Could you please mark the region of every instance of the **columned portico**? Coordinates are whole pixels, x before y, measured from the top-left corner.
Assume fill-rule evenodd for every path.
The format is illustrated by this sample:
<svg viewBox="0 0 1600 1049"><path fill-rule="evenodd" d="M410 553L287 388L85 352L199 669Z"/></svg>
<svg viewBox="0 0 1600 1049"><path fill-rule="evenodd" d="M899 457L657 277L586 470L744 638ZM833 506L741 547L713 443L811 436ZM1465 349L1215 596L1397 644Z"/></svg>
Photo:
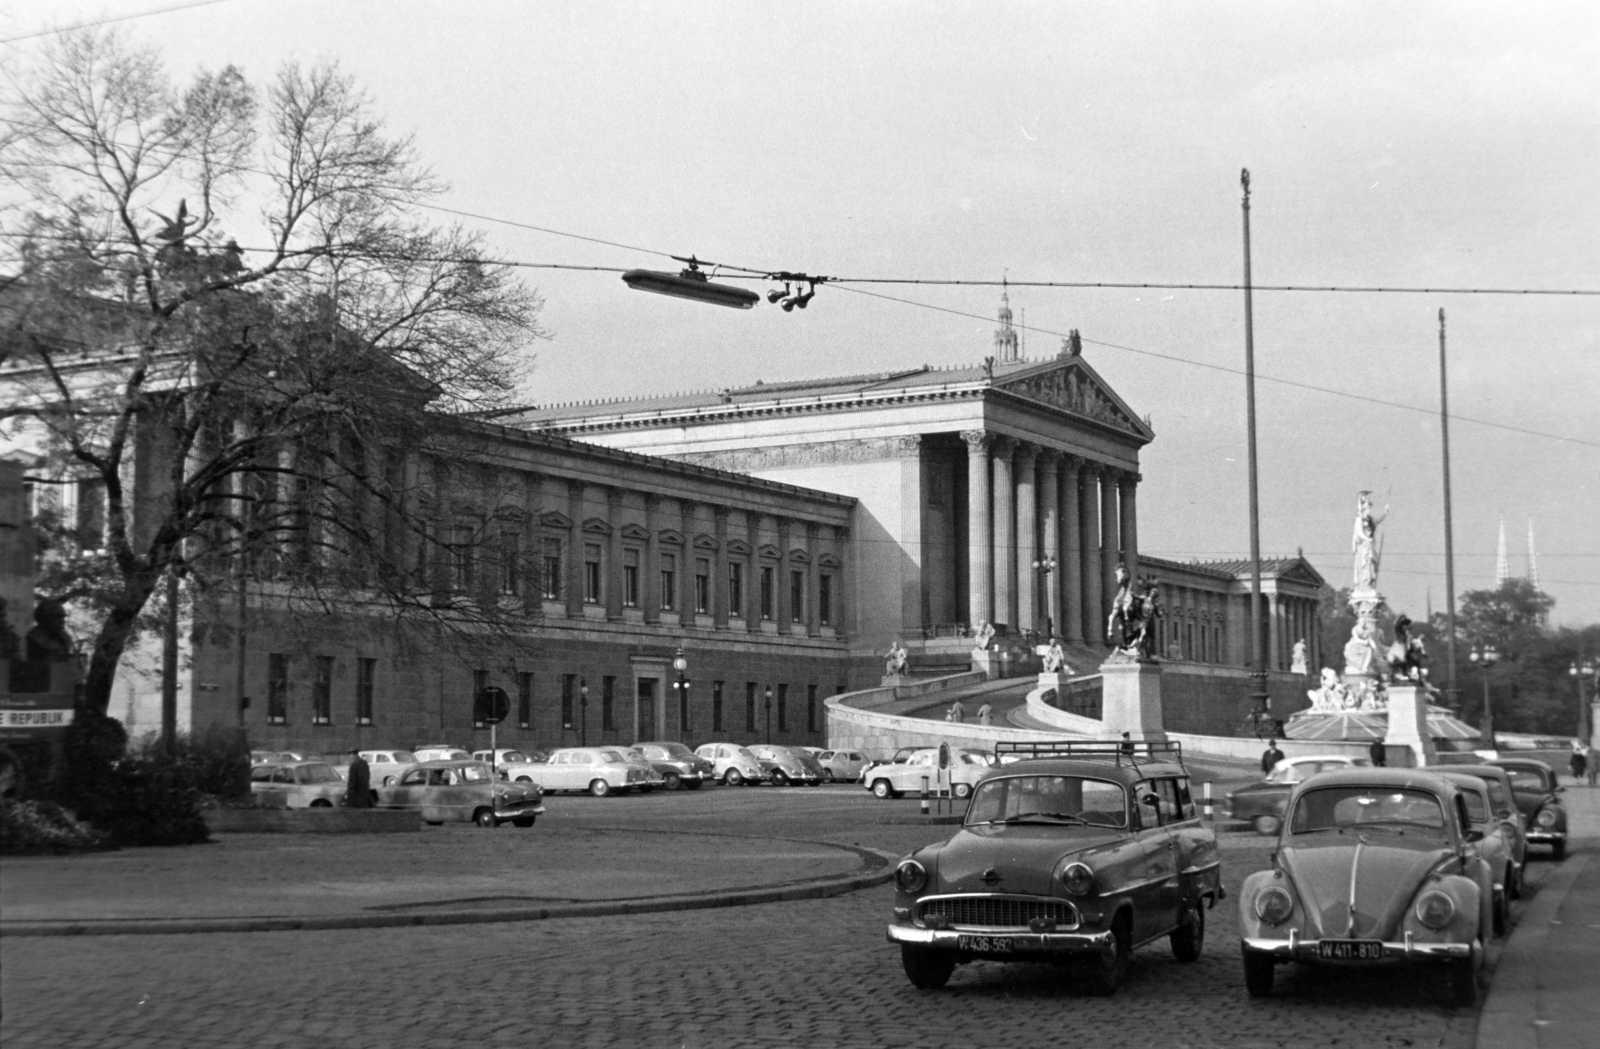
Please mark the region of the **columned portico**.
<svg viewBox="0 0 1600 1049"><path fill-rule="evenodd" d="M980 621L993 621L994 615L991 582L993 570L992 546L993 542L989 456L992 437L983 431L967 431L962 433L968 452L967 470L969 623L975 627Z"/></svg>
<svg viewBox="0 0 1600 1049"><path fill-rule="evenodd" d="M1121 477L1119 483L1122 561L1126 566L1130 579L1137 581L1139 577L1139 563L1137 537L1136 492L1137 484L1140 479L1139 474L1125 473Z"/></svg>
<svg viewBox="0 0 1600 1049"><path fill-rule="evenodd" d="M992 459L993 475L994 619L1002 624L1013 627L1017 624L1015 578L1016 560L1015 513L1015 492L1012 459L1015 443L1011 438L996 437L993 442Z"/></svg>
<svg viewBox="0 0 1600 1049"><path fill-rule="evenodd" d="M1097 611L1099 623L1104 624L1109 616L1110 606L1117 590L1116 569L1119 560L1118 525L1117 512L1119 471L1105 466L1100 473L1101 596Z"/></svg>
<svg viewBox="0 0 1600 1049"><path fill-rule="evenodd" d="M1017 613L1014 623L1020 631L1035 631L1043 625L1036 622L1039 608L1038 591L1039 576L1032 566L1038 555L1037 447L1024 442L1019 444L1016 456L1016 553Z"/></svg>
<svg viewBox="0 0 1600 1049"><path fill-rule="evenodd" d="M1104 633L1104 619L1102 612L1101 535L1098 512L1099 478L1100 469L1096 464L1086 462L1080 473L1079 500L1079 512L1082 541L1082 567L1083 587L1082 604L1084 619L1085 640L1092 644L1100 640Z"/></svg>
<svg viewBox="0 0 1600 1049"><path fill-rule="evenodd" d="M1060 587L1062 623L1060 628L1067 641L1080 642L1085 640L1083 610L1084 562L1080 501L1080 468L1083 460L1075 456L1064 456L1063 461L1059 503L1062 535L1061 563L1058 573Z"/></svg>
<svg viewBox="0 0 1600 1049"><path fill-rule="evenodd" d="M1039 577L1044 590L1043 603L1047 618L1046 627L1053 627L1058 632L1062 630L1060 577L1063 558L1061 549L1059 492L1060 454L1047 448L1039 456L1039 497L1041 542L1040 557L1054 557L1057 563L1053 572Z"/></svg>

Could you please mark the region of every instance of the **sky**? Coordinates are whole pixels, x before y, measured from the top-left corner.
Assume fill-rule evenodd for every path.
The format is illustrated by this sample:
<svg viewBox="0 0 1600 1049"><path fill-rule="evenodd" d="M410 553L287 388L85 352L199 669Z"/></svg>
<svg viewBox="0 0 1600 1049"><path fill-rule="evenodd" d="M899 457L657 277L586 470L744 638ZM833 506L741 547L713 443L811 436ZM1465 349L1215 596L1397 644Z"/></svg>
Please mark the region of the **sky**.
<svg viewBox="0 0 1600 1049"><path fill-rule="evenodd" d="M518 262L668 269L671 256L833 276L805 311L730 310L630 291L613 272L525 271L546 302L527 400L542 404L979 361L990 351L998 287L850 283L851 278L1239 284L1243 273L1239 170L1251 170L1251 252L1256 285L1600 290L1600 6L1592 3L803 3L446 2L439 0L0 1L0 41L102 17L160 48L175 77L232 63L260 86L286 61L337 60L450 188L437 204L483 218L435 215L482 231L496 256ZM1556 599L1555 624L1600 622L1600 296L1274 292L1254 297L1262 553L1303 553L1334 586L1349 585L1355 493L1367 488L1386 517L1380 589L1407 615L1445 607L1438 310L1446 310L1457 592L1493 586L1498 523L1505 519L1512 574L1527 574L1526 530L1534 522L1540 586ZM1141 549L1180 560L1248 555L1243 292L1010 287L1029 357L1054 355L1069 329L1082 331L1086 358L1158 434L1142 455ZM0 44L0 63L28 55L38 37Z"/></svg>

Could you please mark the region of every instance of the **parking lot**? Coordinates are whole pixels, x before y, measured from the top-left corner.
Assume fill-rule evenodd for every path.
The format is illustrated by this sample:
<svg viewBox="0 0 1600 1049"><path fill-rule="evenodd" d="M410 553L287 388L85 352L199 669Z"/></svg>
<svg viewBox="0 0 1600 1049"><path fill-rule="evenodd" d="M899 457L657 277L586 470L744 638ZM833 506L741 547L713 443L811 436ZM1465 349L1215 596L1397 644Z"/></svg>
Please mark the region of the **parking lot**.
<svg viewBox="0 0 1600 1049"><path fill-rule="evenodd" d="M1445 989L1428 974L1346 972L1335 982L1281 973L1281 992L1266 1001L1246 998L1238 957L1233 895L1247 873L1267 865L1270 841L1245 832L1220 835L1228 899L1210 912L1204 958L1181 966L1162 941L1137 951L1130 981L1112 998L1093 998L1053 967L980 963L960 968L944 991L912 989L883 933L893 894L887 885L826 899L641 915L415 928L175 935L6 938L0 941L3 1042L8 1046L454 1046L458 1045L699 1046L1055 1045L1130 1046L1472 1045L1474 1011L1448 1008ZM591 887L607 878L603 857L626 857L630 869L644 869L665 834L691 836L698 844L673 860L703 868L748 861L754 841L766 842L768 872L823 854L809 842L851 845L897 853L948 835L955 828L920 824L917 800L877 801L857 786L814 788L721 788L690 795L551 798L549 814L531 831L450 826L353 845L353 838L295 842L298 849L378 849L416 873L451 862L474 864L491 849L504 868L583 837L595 848ZM314 863L301 852L298 869L315 892ZM232 841L199 851L271 846ZM1530 880L1537 885L1551 865L1531 863Z"/></svg>

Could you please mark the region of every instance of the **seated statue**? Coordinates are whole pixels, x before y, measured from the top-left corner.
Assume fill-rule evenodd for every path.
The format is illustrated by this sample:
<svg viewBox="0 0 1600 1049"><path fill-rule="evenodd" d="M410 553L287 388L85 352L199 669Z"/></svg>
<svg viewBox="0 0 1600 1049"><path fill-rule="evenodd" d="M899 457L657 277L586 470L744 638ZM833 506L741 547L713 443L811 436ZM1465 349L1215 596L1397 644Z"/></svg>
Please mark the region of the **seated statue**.
<svg viewBox="0 0 1600 1049"><path fill-rule="evenodd" d="M908 663L908 653L902 642L897 639L889 649L885 661L885 675L890 676L899 676L906 674Z"/></svg>
<svg viewBox="0 0 1600 1049"><path fill-rule="evenodd" d="M978 621L977 628L973 631L974 651L987 651L995 635L995 628L986 618Z"/></svg>
<svg viewBox="0 0 1600 1049"><path fill-rule="evenodd" d="M1042 657L1043 663L1043 672L1048 673L1064 673L1069 675L1074 672L1065 662L1065 655L1064 650L1059 640L1053 640Z"/></svg>

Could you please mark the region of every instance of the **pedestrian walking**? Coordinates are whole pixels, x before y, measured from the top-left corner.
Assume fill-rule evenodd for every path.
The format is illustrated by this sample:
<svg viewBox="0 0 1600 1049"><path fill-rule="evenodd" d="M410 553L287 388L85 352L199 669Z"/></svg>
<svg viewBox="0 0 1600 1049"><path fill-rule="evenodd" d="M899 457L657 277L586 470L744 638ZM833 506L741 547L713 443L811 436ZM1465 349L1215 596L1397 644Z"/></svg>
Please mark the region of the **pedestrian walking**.
<svg viewBox="0 0 1600 1049"><path fill-rule="evenodd" d="M1273 737L1261 759L1261 766L1264 774L1269 774L1279 761L1283 760L1285 756L1277 744L1277 739Z"/></svg>
<svg viewBox="0 0 1600 1049"><path fill-rule="evenodd" d="M960 723L964 722L965 712L965 707L958 698L952 705L949 711L948 720L956 723Z"/></svg>
<svg viewBox="0 0 1600 1049"><path fill-rule="evenodd" d="M1125 730L1122 734L1122 738L1119 748L1120 755L1127 758L1132 759L1135 753L1135 745L1131 738L1131 733Z"/></svg>
<svg viewBox="0 0 1600 1049"><path fill-rule="evenodd" d="M1369 749L1370 758L1373 766L1378 767L1386 767L1386 748L1382 738L1376 738L1372 743Z"/></svg>
<svg viewBox="0 0 1600 1049"><path fill-rule="evenodd" d="M1587 784L1592 787L1597 786L1597 775L1600 771L1594 750L1586 741L1583 745L1587 767Z"/></svg>
<svg viewBox="0 0 1600 1049"><path fill-rule="evenodd" d="M1569 762L1569 766L1575 783L1587 779L1589 760L1588 749L1581 740L1573 740Z"/></svg>
<svg viewBox="0 0 1600 1049"><path fill-rule="evenodd" d="M364 809L373 807L370 765L359 752L353 750L347 774L347 807Z"/></svg>
<svg viewBox="0 0 1600 1049"><path fill-rule="evenodd" d="M978 724L987 726L992 724L992 707L987 701L980 706L977 713Z"/></svg>

